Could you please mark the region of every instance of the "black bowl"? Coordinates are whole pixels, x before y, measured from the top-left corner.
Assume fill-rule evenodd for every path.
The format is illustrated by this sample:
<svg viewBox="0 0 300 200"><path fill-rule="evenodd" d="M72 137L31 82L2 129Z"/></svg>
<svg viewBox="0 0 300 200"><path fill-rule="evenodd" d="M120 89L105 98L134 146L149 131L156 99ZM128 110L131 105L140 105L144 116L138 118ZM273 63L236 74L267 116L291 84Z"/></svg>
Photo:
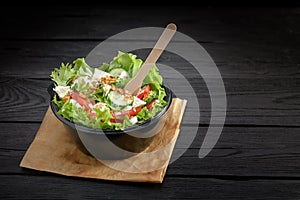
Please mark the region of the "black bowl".
<svg viewBox="0 0 300 200"><path fill-rule="evenodd" d="M50 95L50 105L52 110L54 114L67 128L71 136L76 144L84 153L88 153L95 157L96 159L101 160L111 160L122 159L130 157L135 155L141 152L147 148L153 139L156 133L164 126L165 122L165 114L168 110L171 104L173 95L172 91L168 87L163 86L167 94L164 100L167 102L167 105L158 113L152 118L143 123L134 125L126 128L122 130L95 129L91 128L71 122L58 113L58 109L56 105L52 101L55 94L53 90L55 84L53 84L48 87L48 91Z"/></svg>

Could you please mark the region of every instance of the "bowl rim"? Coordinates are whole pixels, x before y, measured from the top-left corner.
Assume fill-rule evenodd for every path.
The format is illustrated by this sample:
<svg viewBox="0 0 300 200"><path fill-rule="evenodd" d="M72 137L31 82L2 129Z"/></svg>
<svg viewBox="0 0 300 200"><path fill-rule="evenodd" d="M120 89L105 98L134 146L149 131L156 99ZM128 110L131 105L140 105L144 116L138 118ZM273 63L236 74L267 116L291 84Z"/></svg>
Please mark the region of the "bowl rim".
<svg viewBox="0 0 300 200"><path fill-rule="evenodd" d="M52 84L50 84L48 88L48 92L50 96L50 106L53 113L58 119L66 125L72 128L73 129L82 131L90 133L99 134L103 133L106 134L115 134L113 135L128 133L126 132L131 132L139 130L148 127L148 125L157 121L169 110L174 95L171 89L170 89L163 84L162 85L162 86L165 90L167 95L166 95L165 99L167 103L167 105L152 118L151 118L144 122L140 124L136 124L128 127L123 130L106 129L96 128L92 128L79 124L72 122L65 118L61 115L56 112L58 111L57 107L53 101L53 96L54 98L55 93L53 90L54 86L55 86L53 82Z"/></svg>

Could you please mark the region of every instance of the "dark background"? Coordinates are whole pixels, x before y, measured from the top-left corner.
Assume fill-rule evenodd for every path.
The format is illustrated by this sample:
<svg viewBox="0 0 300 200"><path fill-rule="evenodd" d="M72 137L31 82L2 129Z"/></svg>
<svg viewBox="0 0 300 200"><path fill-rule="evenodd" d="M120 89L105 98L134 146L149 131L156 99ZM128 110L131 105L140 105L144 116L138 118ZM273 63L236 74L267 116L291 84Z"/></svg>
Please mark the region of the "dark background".
<svg viewBox="0 0 300 200"><path fill-rule="evenodd" d="M15 4L1 7L0 20L2 26L0 30L0 158L0 199L33 199L62 198L75 199L121 198L128 199L140 197L151 199L155 198L236 199L299 199L300 183L300 145L300 113L300 53L300 7L294 2L286 1L270 5L266 2L229 2L221 4L216 2L202 2L201 7L186 1L173 6L163 5L140 6L135 2L131 5L117 2L102 4L93 4L88 2L56 5L51 4L19 6ZM221 72L227 93L228 109L226 121L221 137L212 152L203 159L198 159L198 152L209 124L210 116L210 99L204 82L187 69L186 74L198 95L201 113L200 124L182 124L180 135L188 132L190 126L199 126L198 135L186 153L169 167L163 184L124 183L66 177L52 174L19 168L19 163L34 137L49 104L49 97L46 90L50 82L49 73L62 62L71 62L76 58L85 56L98 44L110 36L128 29L149 26L163 27L170 22L175 22L178 26L178 31L184 33L198 41L212 57ZM160 58L160 62L184 67L183 62L179 61L171 54L166 53Z"/></svg>

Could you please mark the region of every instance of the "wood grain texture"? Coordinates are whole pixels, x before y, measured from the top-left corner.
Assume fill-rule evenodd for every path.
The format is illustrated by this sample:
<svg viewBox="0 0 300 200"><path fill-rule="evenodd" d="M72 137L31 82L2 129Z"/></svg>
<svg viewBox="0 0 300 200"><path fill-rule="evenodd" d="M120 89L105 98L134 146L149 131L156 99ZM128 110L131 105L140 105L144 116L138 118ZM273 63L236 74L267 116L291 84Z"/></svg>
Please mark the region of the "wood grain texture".
<svg viewBox="0 0 300 200"><path fill-rule="evenodd" d="M75 7L69 6L59 6L46 8L32 6L25 9L17 9L15 7L8 7L7 10L14 9L15 12L7 13L3 12L2 15L10 18L3 18L4 24L10 28L5 29L1 29L2 38L9 39L104 39L114 34L133 28L148 26L154 26L163 27L171 21L179 25L177 30L182 32L187 33L198 41L207 41L222 42L226 41L239 42L256 39L266 44L280 42L292 45L299 34L297 24L299 24L299 8L207 8L182 6L180 7L171 7L167 10L164 6L147 9L143 8L143 17L136 11L142 8L131 6L125 6L126 10L119 9L114 6ZM15 15L16 9L20 15ZM22 32L18 31L22 28Z"/></svg>
<svg viewBox="0 0 300 200"><path fill-rule="evenodd" d="M139 7L131 6L120 7L112 6L27 6L23 7L3 5L0 20L3 28L0 29L0 112L0 199L100 199L104 198L115 199L130 199L140 197L150 199L300 199L299 127L300 117L299 111L300 71L300 11L299 7L205 7L189 6L171 7L166 11L165 7L149 7L141 12ZM182 151L188 143L183 137L193 134L192 128L199 127L197 135L187 151L176 161L169 166L164 183L160 185L111 182L66 177L19 168L19 162L32 141L49 104L49 97L47 93L50 72L62 62L71 62L78 57L85 57L97 44L115 34L132 28L145 27L162 27L171 22L177 23L179 31L186 34L201 44L214 60L223 78L227 95L228 109L226 123L219 141L209 155L202 159L198 159L198 153L210 121L210 99L205 83L186 61L175 55L167 52L162 55L159 62L173 67L186 77L196 92L200 107L200 123L192 122L197 113L193 106L187 108L188 117L183 120L180 137L173 153ZM181 90L178 96L191 98L191 94L181 80L172 78L173 73L165 78ZM136 51L142 57L147 56L147 50ZM142 42L152 42L153 38L146 36ZM215 87L217 80L210 78L209 83ZM124 45L129 41L115 41ZM183 41L172 41L179 43Z"/></svg>
<svg viewBox="0 0 300 200"><path fill-rule="evenodd" d="M296 167L300 165L300 152L298 145L300 141L299 128L280 128L236 127L225 127L219 140L209 155L202 159L198 159L198 152L204 137L207 133L207 127L200 127L197 135L190 144L188 137L192 137L191 126L181 125L181 131L173 153L175 155L181 152L186 148L189 148L179 159L170 165L167 172L167 176L179 175L220 177L225 176L249 177L253 176L262 177L289 177L300 178L300 170ZM34 171L28 170L24 170L19 167L20 160L31 143L39 126L39 123L29 124L31 123L16 123L12 124L0 123L1 130L0 131L0 157L1 159L0 174L10 173L11 174L34 174Z"/></svg>
<svg viewBox="0 0 300 200"><path fill-rule="evenodd" d="M19 199L21 195L23 199L78 199L131 199L142 195L144 199L233 199L294 199L298 197L300 185L299 181L293 180L259 180L239 181L214 179L206 178L202 179L194 178L177 178L167 177L162 185L152 184L144 184L140 183L132 184L116 182L98 181L91 180L52 176L25 176L13 175L9 176L1 175L1 199ZM8 187L11 185L16 185L13 187Z"/></svg>
<svg viewBox="0 0 300 200"><path fill-rule="evenodd" d="M227 97L227 111L226 124L267 125L298 126L300 121L299 106L299 79L294 79L284 78L278 79L272 78L253 81L252 79L237 79L225 78L224 81ZM32 121L41 122L50 100L47 92L47 88L51 83L50 79L35 79L3 77L2 75L1 79L0 90L2 95L0 99L0 121L4 122L7 121ZM200 108L200 123L204 124L208 124L210 120L210 98L204 82L198 79L190 79L189 81L196 92ZM187 88L181 80L174 79L166 77L166 80L174 86L175 85L179 88L177 96L181 98L192 98L193 96L188 92ZM194 105L188 103L186 111L188 114L183 122L189 124L195 124L193 117L197 116L197 111ZM210 84L213 85L215 80L210 80Z"/></svg>
<svg viewBox="0 0 300 200"><path fill-rule="evenodd" d="M210 55L213 59L224 78L250 78L254 79L273 78L299 78L299 68L300 58L296 56L300 46L284 47L285 44L277 43L269 45L264 45L257 41L239 43L200 43ZM24 41L0 41L1 45L0 50L0 59L6 64L0 66L0 74L13 77L42 78L48 78L51 71L55 67L59 67L61 62L70 63L78 57L84 57L103 40L89 41L67 41L63 40L53 41ZM173 67L185 66L185 68L181 67L185 74L192 76L191 70L192 66L178 56L164 51L158 62ZM146 58L148 51L141 51L135 51L140 58ZM128 43L128 41L116 41L119 43Z"/></svg>

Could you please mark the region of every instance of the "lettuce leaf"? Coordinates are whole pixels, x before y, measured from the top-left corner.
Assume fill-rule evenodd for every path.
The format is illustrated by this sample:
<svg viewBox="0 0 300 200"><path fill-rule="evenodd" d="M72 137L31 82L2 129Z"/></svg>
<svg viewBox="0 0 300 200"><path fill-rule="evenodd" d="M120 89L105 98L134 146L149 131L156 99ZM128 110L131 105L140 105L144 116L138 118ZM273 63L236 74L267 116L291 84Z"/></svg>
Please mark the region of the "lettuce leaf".
<svg viewBox="0 0 300 200"><path fill-rule="evenodd" d="M158 97L158 101L160 105L160 106L164 107L167 103L164 99L166 95L165 89L161 87L158 89L158 95L157 99ZM156 105L155 103L154 106Z"/></svg>
<svg viewBox="0 0 300 200"><path fill-rule="evenodd" d="M107 72L110 66L108 63L103 63L101 66L97 67L99 70L106 71Z"/></svg>
<svg viewBox="0 0 300 200"><path fill-rule="evenodd" d="M94 72L94 68L91 67L86 63L84 58L79 58L77 59L73 62L75 70L76 69L78 69L77 75L80 76L92 76Z"/></svg>
<svg viewBox="0 0 300 200"><path fill-rule="evenodd" d="M101 110L97 108L96 107L95 111L97 114L97 120L95 124L97 124L100 126L96 128L109 129L115 129L115 125L114 124L110 122L110 120L112 117L112 116L109 109L105 109Z"/></svg>
<svg viewBox="0 0 300 200"><path fill-rule="evenodd" d="M131 57L129 54L121 52L122 51L119 51L118 56L113 59L113 60L110 64L109 71L111 71L113 69L118 68L122 68L126 70L128 72L129 72L133 64Z"/></svg>
<svg viewBox="0 0 300 200"><path fill-rule="evenodd" d="M119 123L113 123L109 121L112 117L112 116L109 109L99 110L101 109L94 109L97 115L97 117L92 116L94 117L88 118L89 112L90 111L86 111L83 107L79 107L75 106L69 101L65 102L64 103L60 109L59 108L58 114L62 115L65 118L77 124L92 128L110 129L115 130L119 130L123 129L128 126L128 123L123 122L123 124Z"/></svg>
<svg viewBox="0 0 300 200"><path fill-rule="evenodd" d="M162 106L162 104L156 102L151 110L149 110L145 107L136 115L138 119L138 122L141 123L142 123L150 119L151 118L153 118L158 112L162 110L164 106Z"/></svg>
<svg viewBox="0 0 300 200"><path fill-rule="evenodd" d="M133 54L129 54L130 58L131 57L133 64L133 65L130 72L131 77L134 77L136 75L143 63L144 62L140 59L137 59L137 56Z"/></svg>
<svg viewBox="0 0 300 200"><path fill-rule="evenodd" d="M77 75L84 76L92 76L94 71L94 68L90 67L85 61L84 58L78 58L73 62L74 66L71 66L73 65L68 63L66 64L62 63L60 68L55 68L52 72L50 76L51 76L51 80L52 80L57 84L55 85L64 86L70 85L70 84L75 76Z"/></svg>
<svg viewBox="0 0 300 200"><path fill-rule="evenodd" d="M74 90L75 90L79 92L88 96L91 94L90 89L90 85L89 83L84 81L83 79L79 79L78 82L73 85L71 89Z"/></svg>
<svg viewBox="0 0 300 200"><path fill-rule="evenodd" d="M60 100L57 99L57 95L54 95L53 100L52 101L57 105L58 109L62 109L60 108L64 105L64 101Z"/></svg>
<svg viewBox="0 0 300 200"><path fill-rule="evenodd" d="M68 120L73 122L74 116L74 107L77 108L74 106L73 106L71 102L70 101L66 101L58 111L57 113L63 116L64 118L68 119Z"/></svg>
<svg viewBox="0 0 300 200"><path fill-rule="evenodd" d="M69 85L75 76L77 72L78 68L73 68L71 64L67 63L66 65L63 63L62 63L60 68L55 68L52 72L50 76L51 76L51 80L53 80L56 84L57 85L61 86L65 86Z"/></svg>
<svg viewBox="0 0 300 200"><path fill-rule="evenodd" d="M125 129L127 127L132 125L128 116L126 114L123 119L123 122L120 127L121 130Z"/></svg>
<svg viewBox="0 0 300 200"><path fill-rule="evenodd" d="M117 56L110 62L109 67L107 63L99 67L99 69L105 69L105 71L109 72L114 69L117 68L122 68L126 70L130 77L131 78L133 78L137 73L141 67L143 63L143 61L142 60L137 58L137 56L131 53L126 53L119 51ZM153 65L152 69L149 71L143 82L143 85L149 84L153 84L155 87L153 88L159 89L162 84L163 79L162 78L159 74L159 70L156 65ZM117 86L119 86L123 88L125 86L129 80L127 80L121 79Z"/></svg>
<svg viewBox="0 0 300 200"><path fill-rule="evenodd" d="M161 76L159 75L159 71L156 65L154 65L150 71L148 73L143 82L143 85L150 84L151 84L155 85L157 89L162 85L162 80L163 80Z"/></svg>

